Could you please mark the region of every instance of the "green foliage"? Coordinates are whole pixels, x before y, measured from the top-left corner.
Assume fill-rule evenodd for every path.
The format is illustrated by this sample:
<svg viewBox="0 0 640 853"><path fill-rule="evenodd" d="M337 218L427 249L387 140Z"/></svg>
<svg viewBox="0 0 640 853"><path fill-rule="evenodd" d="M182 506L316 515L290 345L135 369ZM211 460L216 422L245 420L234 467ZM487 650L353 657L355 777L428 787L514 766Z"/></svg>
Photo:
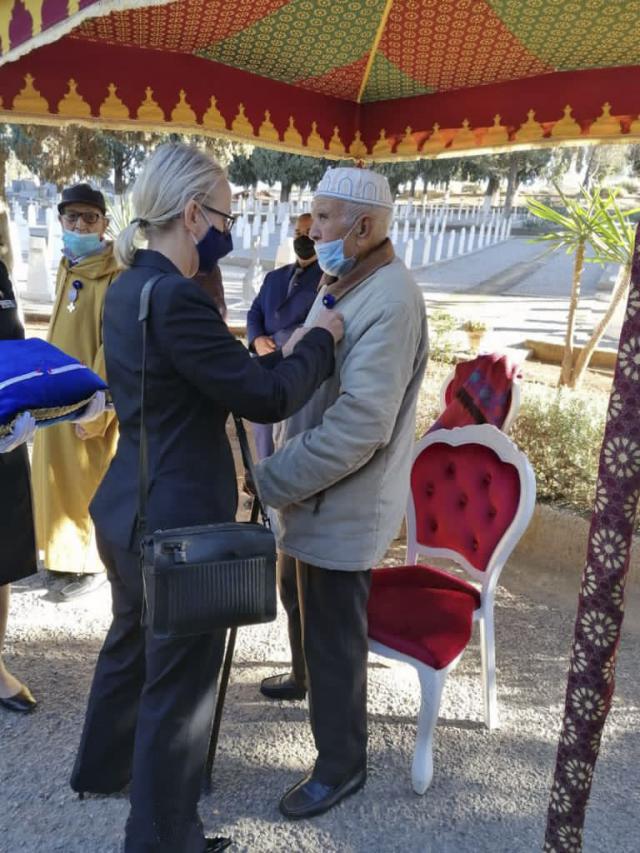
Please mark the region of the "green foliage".
<svg viewBox="0 0 640 853"><path fill-rule="evenodd" d="M511 437L529 458L536 475L538 500L568 507L581 512L591 512L597 476L600 449L604 432L608 399L606 394L555 389L530 383L525 385L522 406L511 431Z"/></svg>
<svg viewBox="0 0 640 853"><path fill-rule="evenodd" d="M577 198L568 198L556 187L558 193L564 206L564 210L560 210L534 198L527 199L527 206L531 214L551 225L552 230L533 238L531 242L551 242L556 249L565 248L568 255L574 253L580 245L586 245L606 215L606 202L602 196L602 189L598 187L592 191L583 188Z"/></svg>
<svg viewBox="0 0 640 853"><path fill-rule="evenodd" d="M281 185L281 201L288 201L291 189L295 185L302 187L309 186L314 190L328 166L326 159L283 153L261 148L254 148L250 155L244 154L234 157L229 166L229 177L233 183L242 186L255 186L260 181L272 185L279 181Z"/></svg>
<svg viewBox="0 0 640 853"><path fill-rule="evenodd" d="M584 513L592 511L601 445L604 431L608 401L608 394L601 392L571 391L525 381L522 391L522 405L509 435L528 457L536 474L538 500ZM440 363L431 356L426 377L418 399L416 431L417 438L424 434L440 415L440 387L451 370L451 365Z"/></svg>
<svg viewBox="0 0 640 853"><path fill-rule="evenodd" d="M430 359L440 362L447 363L453 362L455 358L455 349L452 334L458 327L458 321L449 313L442 309L436 309L429 312L428 318Z"/></svg>
<svg viewBox="0 0 640 853"><path fill-rule="evenodd" d="M483 321L471 319L467 319L461 326L462 330L466 332L486 332L488 327Z"/></svg>
<svg viewBox="0 0 640 853"><path fill-rule="evenodd" d="M620 207L617 200L618 192L610 192L606 201L601 200L602 214L592 235L590 241L595 253L594 257L586 259L590 262L603 263L616 263L626 267L632 264L635 239L636 223L632 220L640 211L640 207L623 211Z"/></svg>

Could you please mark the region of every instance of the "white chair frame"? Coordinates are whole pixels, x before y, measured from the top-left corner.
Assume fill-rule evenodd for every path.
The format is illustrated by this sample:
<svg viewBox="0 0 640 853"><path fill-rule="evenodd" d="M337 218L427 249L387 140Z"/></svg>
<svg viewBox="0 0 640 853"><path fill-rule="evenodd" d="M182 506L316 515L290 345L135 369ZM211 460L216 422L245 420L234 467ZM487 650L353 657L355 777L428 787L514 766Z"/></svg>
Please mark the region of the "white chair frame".
<svg viewBox="0 0 640 853"><path fill-rule="evenodd" d="M438 430L428 434L415 444L411 466L423 450L433 444L442 443L457 446L468 444L478 444L492 449L500 459L513 465L517 470L520 481L520 501L512 521L495 548L485 571L479 571L461 554L451 549L430 547L417 542L415 508L410 494L407 509L407 540L406 565L416 565L420 556L451 560L464 569L479 589L481 603L474 613L474 622L479 622L481 651L484 721L489 731L499 727L496 681L494 618L495 591L500 574L507 560L528 526L535 507L536 492L535 475L527 458L503 432L491 425L484 424L445 430ZM416 741L412 766L412 787L417 794L424 794L432 781L433 771L433 739L438 716L440 702L447 676L461 659L463 652L446 667L438 670L371 639L368 646L373 653L410 664L417 670L421 689L421 703L418 716Z"/></svg>
<svg viewBox="0 0 640 853"><path fill-rule="evenodd" d="M509 408L501 429L502 432L508 433L519 411L521 400L521 387L519 379L514 377L511 387L511 398ZM455 367L447 376L443 382L440 391L440 415L447 408L446 395L447 390L455 378Z"/></svg>

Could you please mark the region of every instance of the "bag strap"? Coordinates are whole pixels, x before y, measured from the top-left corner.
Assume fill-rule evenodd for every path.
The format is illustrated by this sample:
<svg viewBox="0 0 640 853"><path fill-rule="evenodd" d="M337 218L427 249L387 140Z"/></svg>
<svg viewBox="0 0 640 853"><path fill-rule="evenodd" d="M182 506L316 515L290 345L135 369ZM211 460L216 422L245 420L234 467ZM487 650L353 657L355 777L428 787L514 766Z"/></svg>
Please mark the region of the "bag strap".
<svg viewBox="0 0 640 853"><path fill-rule="evenodd" d="M141 374L140 419L138 480L139 484L138 509L138 521L137 525L138 535L140 540L147 532L148 466L148 440L145 415L146 407L146 373L147 351L147 333L151 294L155 285L166 274L159 274L148 280L143 287L140 296L138 320L142 325L142 351Z"/></svg>
<svg viewBox="0 0 640 853"><path fill-rule="evenodd" d="M153 277L146 282L141 292L138 319L142 326L142 348L139 449L139 478L138 519L137 529L140 540L147 532L147 521L148 479L148 436L146 426L146 386L147 340L148 321L151 307L151 294L154 287L165 273ZM258 494L257 481L251 453L243 421L240 417L234 414L233 417L245 470L256 492L251 520L255 520L256 508L259 510L264 526L270 527L269 519Z"/></svg>

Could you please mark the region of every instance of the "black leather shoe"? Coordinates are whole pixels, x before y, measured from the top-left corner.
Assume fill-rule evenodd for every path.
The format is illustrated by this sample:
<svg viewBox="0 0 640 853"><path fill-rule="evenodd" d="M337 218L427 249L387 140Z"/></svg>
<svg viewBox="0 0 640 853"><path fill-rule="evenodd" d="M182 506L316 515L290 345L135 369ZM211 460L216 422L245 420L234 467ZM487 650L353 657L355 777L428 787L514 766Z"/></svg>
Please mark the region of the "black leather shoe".
<svg viewBox="0 0 640 853"><path fill-rule="evenodd" d="M209 853L219 853L229 847L232 843L232 839L226 837L217 836L213 837L205 837L206 845L205 850Z"/></svg>
<svg viewBox="0 0 640 853"><path fill-rule="evenodd" d="M306 695L306 688L298 684L294 679L291 673L286 673L262 679L260 691L267 698L287 701L304 699Z"/></svg>
<svg viewBox="0 0 640 853"><path fill-rule="evenodd" d="M12 697L6 698L0 698L0 705L11 711L24 714L33 712L35 710L37 703L27 686L22 685L20 691Z"/></svg>
<svg viewBox="0 0 640 853"><path fill-rule="evenodd" d="M284 794L279 804L280 810L284 816L290 819L299 819L312 817L323 813L329 810L343 799L353 794L363 787L366 781L366 767L360 770L339 785L331 786L314 779L312 773L306 776Z"/></svg>

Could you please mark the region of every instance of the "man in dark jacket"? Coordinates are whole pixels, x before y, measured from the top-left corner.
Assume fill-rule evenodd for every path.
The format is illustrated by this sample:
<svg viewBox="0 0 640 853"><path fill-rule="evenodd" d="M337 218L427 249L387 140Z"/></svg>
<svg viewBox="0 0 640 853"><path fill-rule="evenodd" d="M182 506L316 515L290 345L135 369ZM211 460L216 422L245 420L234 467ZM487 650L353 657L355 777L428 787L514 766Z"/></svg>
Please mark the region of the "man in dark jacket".
<svg viewBox="0 0 640 853"><path fill-rule="evenodd" d="M282 346L296 329L303 324L317 293L317 287L322 273L317 262L314 243L308 236L311 225L311 215L307 213L298 217L295 227L294 240L295 262L269 272L247 315L247 335L250 348L260 355L265 355Z"/></svg>
<svg viewBox="0 0 640 853"><path fill-rule="evenodd" d="M247 335L250 347L259 355L265 355L284 345L296 328L302 325L315 299L322 272L317 261L314 242L308 237L312 222L311 215L307 213L298 217L295 227L294 240L295 262L268 273L247 317ZM295 559L281 552L278 556L278 584L280 597L287 616L292 659L291 672L263 679L260 691L269 698L284 700L302 699L306 694L305 664L301 640L301 626L296 577ZM273 453L272 425L254 424L253 429L257 454L261 460Z"/></svg>

